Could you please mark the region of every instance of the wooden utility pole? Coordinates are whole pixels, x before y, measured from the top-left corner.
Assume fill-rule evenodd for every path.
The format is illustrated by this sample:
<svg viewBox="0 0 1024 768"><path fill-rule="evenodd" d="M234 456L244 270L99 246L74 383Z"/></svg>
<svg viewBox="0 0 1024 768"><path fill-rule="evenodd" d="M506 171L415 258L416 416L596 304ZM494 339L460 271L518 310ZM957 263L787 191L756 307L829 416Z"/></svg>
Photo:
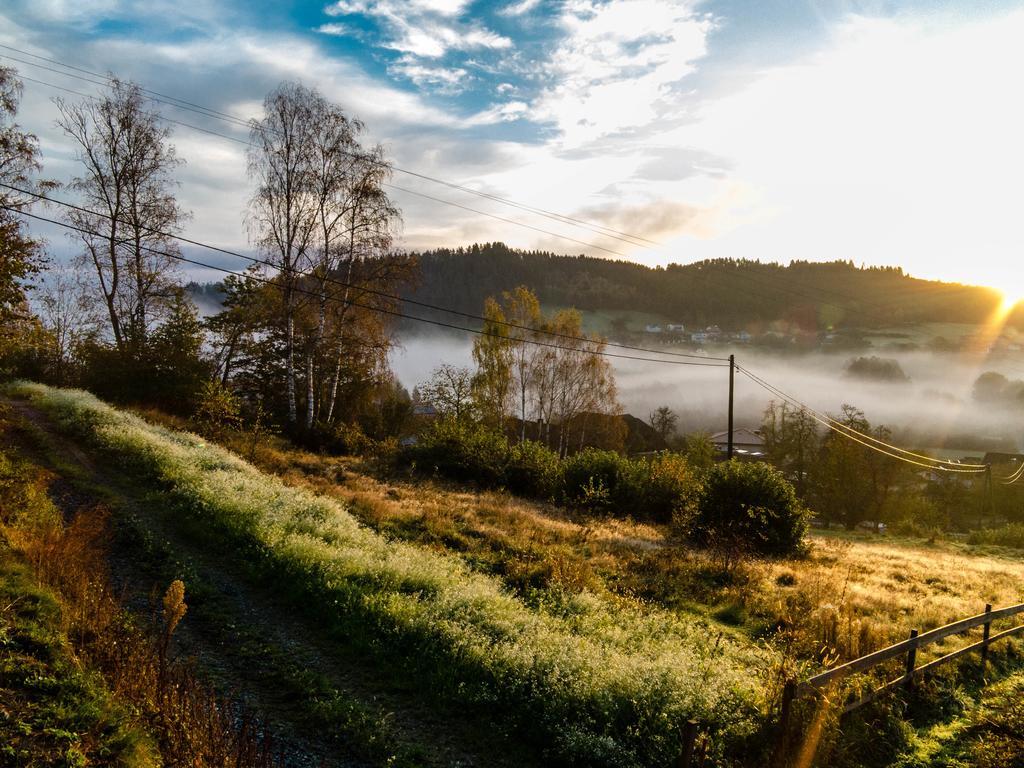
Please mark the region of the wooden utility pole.
<svg viewBox="0 0 1024 768"><path fill-rule="evenodd" d="M735 356L731 354L729 357L729 388L728 411L728 428L727 459L730 460L733 458L734 450L734 386Z"/></svg>

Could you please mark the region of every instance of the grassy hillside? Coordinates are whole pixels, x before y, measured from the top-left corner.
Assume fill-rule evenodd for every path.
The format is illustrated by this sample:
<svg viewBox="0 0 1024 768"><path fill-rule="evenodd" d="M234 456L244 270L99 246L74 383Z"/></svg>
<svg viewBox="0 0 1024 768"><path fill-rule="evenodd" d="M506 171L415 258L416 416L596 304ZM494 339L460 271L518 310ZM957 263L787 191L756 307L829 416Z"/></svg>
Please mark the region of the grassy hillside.
<svg viewBox="0 0 1024 768"><path fill-rule="evenodd" d="M566 763L649 765L670 760L678 750L679 726L686 718L698 717L721 745L736 748L754 734L767 703L757 675L771 663L771 653L724 638L711 651L706 644L706 628L699 621L618 601L612 603L588 592L547 594L545 599L528 602L507 592L497 580L469 570L461 560L383 538L362 526L338 502L291 488L256 470L227 451L186 434L172 432L105 405L86 394L24 384L13 390L50 414L70 432L115 455L127 471L148 479L174 497L180 514L199 518L225 551L245 558L264 578L275 581L296 606L317 605L323 621L340 624L372 649L405 662L411 672L457 696L500 709L548 744L553 759Z"/></svg>
<svg viewBox="0 0 1024 768"><path fill-rule="evenodd" d="M763 765L771 742L772 704L786 674L805 674L904 637L911 627L923 630L975 612L987 601L999 606L1019 601L1024 575L1024 553L1009 548L823 532L812 537L807 557L750 564L726 575L704 553L683 547L661 526L614 520L409 476L380 474L358 460L306 453L276 439L255 448L255 468L222 448L170 427L186 425L155 414L149 421L105 406L86 394L22 385L13 390L51 418L68 446L81 446L151 493L147 504L166 508L160 524L148 511L137 519L152 546L173 548L167 562L186 569L188 581L225 595L250 587L203 578L205 554L272 593L277 613L262 615L260 625L302 614L412 682L424 699L452 700L491 713L542 750L547 764L668 766L676 758L681 720L693 716L709 734L715 765ZM1010 694L1021 658L1009 642L994 655L990 674L1002 687L985 688L971 659L923 684L919 696L906 702L898 696L868 708L840 728L827 712L816 764L845 767L914 765L999 766L982 747L998 737L1002 755L1022 746ZM350 727L348 710L327 708L315 713L317 728ZM238 646L255 670L269 665L258 649L267 642L256 634ZM225 601L204 596L210 621ZM946 653L963 642L955 638L928 653ZM384 764L386 753L369 751L369 763ZM228 605L221 621L234 626L237 620ZM252 446L239 434L238 447L248 453ZM164 525L194 531L191 539ZM309 702L297 684L292 697Z"/></svg>

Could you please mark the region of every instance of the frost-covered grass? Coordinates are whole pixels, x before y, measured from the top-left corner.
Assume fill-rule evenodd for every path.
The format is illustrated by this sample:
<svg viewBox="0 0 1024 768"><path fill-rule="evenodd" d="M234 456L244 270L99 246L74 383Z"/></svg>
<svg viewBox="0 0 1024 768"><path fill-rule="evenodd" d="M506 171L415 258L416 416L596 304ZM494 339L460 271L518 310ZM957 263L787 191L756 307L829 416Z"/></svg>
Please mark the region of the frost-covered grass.
<svg viewBox="0 0 1024 768"><path fill-rule="evenodd" d="M584 592L569 594L554 591L536 607L528 606L491 577L471 571L460 559L387 539L361 525L338 501L287 486L222 449L190 434L168 430L102 403L87 393L19 383L8 389L49 413L62 428L87 440L136 477L154 483L174 501L177 512L202 525L210 542L275 584L305 610L389 658L398 659L429 685L510 718L543 742L556 762L586 765L666 765L677 755L681 722L697 718L719 750L745 755L752 763L765 704L760 674L776 661L766 651L722 636L705 623Z"/></svg>

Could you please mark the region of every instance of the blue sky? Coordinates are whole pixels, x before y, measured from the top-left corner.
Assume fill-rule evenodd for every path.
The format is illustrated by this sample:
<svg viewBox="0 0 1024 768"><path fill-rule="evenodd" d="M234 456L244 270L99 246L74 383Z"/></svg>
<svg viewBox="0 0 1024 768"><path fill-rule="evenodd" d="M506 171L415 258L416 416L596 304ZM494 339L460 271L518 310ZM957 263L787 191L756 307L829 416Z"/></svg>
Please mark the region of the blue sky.
<svg viewBox="0 0 1024 768"><path fill-rule="evenodd" d="M846 258L865 263L899 264L920 275L997 285L1024 296L1024 271L1015 266L1024 246L1017 222L1024 162L1018 143L1024 127L1017 80L1024 67L1024 14L1019 3L789 1L547 0L341 0L333 2L79 0L9 0L0 11L0 42L87 68L136 79L146 87L246 118L259 114L262 96L282 79L302 79L362 118L399 166L658 241L658 246L638 247L397 173L395 184L598 245L602 251L394 190L404 214L403 245L413 248L500 239L515 245L608 255L609 250L651 265L723 256L770 260ZM180 175L182 204L193 212L189 234L233 248L247 243L242 218L248 191L242 145L176 126L173 139L186 164ZM51 87L27 82L21 122L40 136L49 174L64 180L75 174L72 148L55 129ZM27 76L91 93L96 87L2 58ZM242 137L245 130L163 106L166 116Z"/></svg>

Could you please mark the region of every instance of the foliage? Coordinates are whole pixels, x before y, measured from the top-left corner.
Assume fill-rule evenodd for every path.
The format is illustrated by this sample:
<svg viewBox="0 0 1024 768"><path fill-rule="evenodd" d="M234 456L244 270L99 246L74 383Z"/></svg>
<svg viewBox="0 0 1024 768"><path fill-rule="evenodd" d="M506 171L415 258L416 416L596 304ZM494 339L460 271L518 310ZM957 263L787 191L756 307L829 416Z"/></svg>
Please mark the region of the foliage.
<svg viewBox="0 0 1024 768"><path fill-rule="evenodd" d="M971 531L968 537L968 542L972 544L995 545L1024 549L1024 523L1011 523L998 528L988 528Z"/></svg>
<svg viewBox="0 0 1024 768"><path fill-rule="evenodd" d="M241 422L240 404L236 396L226 387L218 381L207 381L200 391L195 411L192 418L201 433L214 438L221 436L225 431L238 428Z"/></svg>
<svg viewBox="0 0 1024 768"><path fill-rule="evenodd" d="M912 278L896 267L860 267L848 261L822 262L793 261L787 265L750 260L716 259L653 268L625 260L518 250L497 241L417 253L423 279L408 294L418 300L476 314L487 296L497 296L511 284L530 287L544 306L572 306L582 310L636 310L639 306L670 321L700 327L717 324L726 330L765 325L782 318L808 331L828 332L865 321L864 306L883 300L889 311L877 315L876 323L885 326L928 321L984 324L1002 300L997 291ZM792 289L760 292L756 301L735 301L738 280L748 285L769 284ZM808 298L794 302L794 291ZM811 297L828 296L828 302Z"/></svg>
<svg viewBox="0 0 1024 768"><path fill-rule="evenodd" d="M484 425L449 417L436 420L421 435L418 441L408 452L409 460L414 461L421 470L436 472L456 480L473 481L491 487L501 484L509 455L509 444L502 433Z"/></svg>
<svg viewBox="0 0 1024 768"><path fill-rule="evenodd" d="M898 360L890 358L881 358L877 356L862 356L848 361L845 369L846 375L856 378L891 383L907 383L911 380L903 370Z"/></svg>
<svg viewBox="0 0 1024 768"><path fill-rule="evenodd" d="M304 382L304 429L309 432L317 420L332 425L340 402L345 401L346 361L355 362L355 379L376 378L391 344L385 322L387 315L373 310L394 311L395 303L388 292L406 277L412 260L391 254L391 244L401 216L383 188L392 172L382 146L363 147L359 140L366 127L316 91L296 82L283 82L266 95L262 118L251 123L247 170L256 187L250 202L248 220L255 243L278 272L271 290L279 294L263 304L276 310L259 324L276 331L276 343L270 348L284 395L284 415L289 428L299 426L299 385ZM225 321L227 357L234 356L237 342L260 343ZM299 368L306 381L299 382Z"/></svg>
<svg viewBox="0 0 1024 768"><path fill-rule="evenodd" d="M434 369L429 380L418 387L421 400L434 408L439 415L457 420L471 419L474 415L473 374L468 368L443 364Z"/></svg>
<svg viewBox="0 0 1024 768"><path fill-rule="evenodd" d="M523 286L501 293L501 303L489 296L484 305L485 328L474 344L474 358L478 365L473 387L477 408L490 423L502 424L510 417L517 418L520 441L530 436L553 447L563 456L573 447L585 445L588 429L596 418L620 413L612 367L602 355L605 339L583 332L581 313L569 308L545 317L533 291Z"/></svg>
<svg viewBox="0 0 1024 768"><path fill-rule="evenodd" d="M733 460L716 465L706 476L697 497L694 513L690 518L680 518L685 530L696 542L713 549L727 566L732 566L745 556L758 555L778 556L791 555L800 551L807 526L807 512L798 499L792 486L778 470L763 462L746 463Z"/></svg>
<svg viewBox="0 0 1024 768"><path fill-rule="evenodd" d="M705 630L693 620L633 606L626 601L607 602L587 592L550 596L550 602L532 608L504 591L495 579L471 572L461 560L385 539L361 527L338 503L294 489L258 472L228 452L184 434L169 432L106 406L87 395L21 384L16 391L51 413L66 429L75 431L118 460L132 474L155 481L175 503L179 514L202 520L209 537L295 604L315 611L318 619L390 658L403 659L410 673L468 702L495 708L528 731L544 737L554 763L630 766L666 763L677 755L679 722L697 716L720 748L751 749L756 710L762 703L754 670L764 664L764 652L725 639L708 655Z"/></svg>
<svg viewBox="0 0 1024 768"><path fill-rule="evenodd" d="M527 440L512 445L505 471L505 485L511 492L526 496L545 499L554 498L563 486L563 473L562 464L557 454L546 446L536 441Z"/></svg>

